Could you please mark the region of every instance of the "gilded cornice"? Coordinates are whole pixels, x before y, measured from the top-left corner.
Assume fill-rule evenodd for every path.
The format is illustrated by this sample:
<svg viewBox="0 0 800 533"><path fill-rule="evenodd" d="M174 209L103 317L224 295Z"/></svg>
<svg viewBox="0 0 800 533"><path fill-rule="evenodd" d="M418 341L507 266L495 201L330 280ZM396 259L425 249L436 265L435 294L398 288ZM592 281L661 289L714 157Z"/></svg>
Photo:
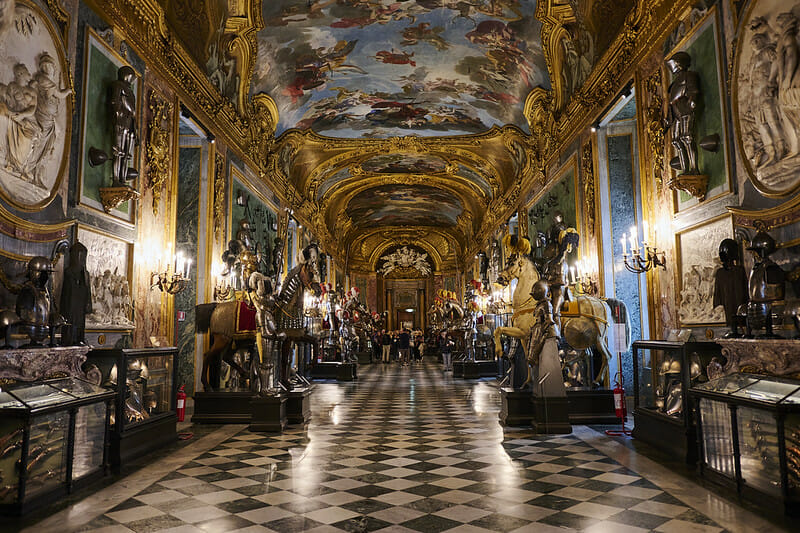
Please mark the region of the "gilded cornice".
<svg viewBox="0 0 800 533"><path fill-rule="evenodd" d="M531 142L539 162L545 160L544 169L555 155L575 140L610 102L633 76L636 65L658 44L677 22L681 13L693 3L689 0L639 0L628 15L620 31L605 53L597 60L590 74L580 89L572 96L567 95L560 75L561 66L554 52L558 47L563 25L574 19L570 7L555 0L546 0L537 9L537 16L543 22L542 41L553 86L551 91L539 91L549 94L549 103L535 88L529 96L524 110L532 131ZM547 121L543 116L549 114L553 123L552 127L539 128L537 122ZM526 190L535 184L527 183Z"/></svg>
<svg viewBox="0 0 800 533"><path fill-rule="evenodd" d="M244 3L244 12L228 20L226 30L236 32L236 37L230 42L230 50L244 65L235 103L225 98L211 82L206 72L192 57L169 26L163 9L157 0L86 0L88 5L106 21L148 60L148 66L166 80L176 91L186 106L197 116L200 121L255 169L279 197L287 197L286 182L272 182L272 143L277 122L277 110L269 95L249 96L249 86L257 50L256 32L263 27L261 3L250 0Z"/></svg>

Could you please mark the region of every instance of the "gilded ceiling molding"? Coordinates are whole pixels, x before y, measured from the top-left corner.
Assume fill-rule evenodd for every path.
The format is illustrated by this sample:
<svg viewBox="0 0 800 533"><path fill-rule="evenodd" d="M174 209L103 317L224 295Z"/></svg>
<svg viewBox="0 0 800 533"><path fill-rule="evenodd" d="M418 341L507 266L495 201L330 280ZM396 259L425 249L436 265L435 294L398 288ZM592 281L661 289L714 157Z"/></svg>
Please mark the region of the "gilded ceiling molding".
<svg viewBox="0 0 800 533"><path fill-rule="evenodd" d="M607 50L595 63L590 74L581 87L571 98L567 97L561 75L562 66L557 58L559 29L574 18L570 12L563 11L564 4L558 0L545 0L536 11L543 25L542 41L553 86L549 104L544 106L543 97L535 95L537 89L531 92L526 103L525 113L532 130L531 141L537 157L535 161L541 169L541 161L544 156L545 168L550 159L582 133L596 116L633 76L635 67L665 36L679 20L679 15L693 3L689 0L638 0L627 16L621 29ZM555 123L553 129L542 134L534 125L543 119L536 114L544 111L551 114ZM547 149L548 140L555 145Z"/></svg>
<svg viewBox="0 0 800 533"><path fill-rule="evenodd" d="M274 182L274 175L271 171L271 148L278 116L276 106L268 95L249 96L249 86L257 50L256 34L263 26L260 2L249 0L237 3L242 9L238 16L230 18L225 29L236 32L236 36L228 40L228 51L240 60L243 66L236 103L223 96L210 80L204 66L200 66L170 28L162 4L157 0L86 0L88 5L101 16L148 60L148 65L169 83L201 122L254 168L280 198L286 196L286 183Z"/></svg>

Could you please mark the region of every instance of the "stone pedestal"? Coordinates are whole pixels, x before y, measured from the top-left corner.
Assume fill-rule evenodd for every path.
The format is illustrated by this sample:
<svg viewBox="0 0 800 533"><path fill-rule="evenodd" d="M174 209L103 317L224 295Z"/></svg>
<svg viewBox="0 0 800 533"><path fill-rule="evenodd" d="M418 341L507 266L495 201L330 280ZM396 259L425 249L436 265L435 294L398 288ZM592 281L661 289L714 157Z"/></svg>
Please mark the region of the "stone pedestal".
<svg viewBox="0 0 800 533"><path fill-rule="evenodd" d="M0 379L20 381L33 381L61 375L80 377L86 377L81 367L86 360L86 355L91 348L87 346L73 346L71 347L57 347L23 348L0 350Z"/></svg>
<svg viewBox="0 0 800 533"><path fill-rule="evenodd" d="M311 417L310 398L313 386L295 388L287 394L287 401L286 408L287 420L289 424L304 424L310 421Z"/></svg>
<svg viewBox="0 0 800 533"><path fill-rule="evenodd" d="M286 427L287 421L287 396L282 394L281 395L259 396L254 397L250 403L251 410L250 431L265 432L281 432Z"/></svg>
<svg viewBox="0 0 800 533"><path fill-rule="evenodd" d="M568 434L572 432L572 428L569 415L569 403L567 397L540 397L534 396L531 401L533 410L533 420L532 425L535 432L549 434Z"/></svg>
<svg viewBox="0 0 800 533"><path fill-rule="evenodd" d="M484 377L495 377L498 373L498 367L496 361L463 361L461 367L462 373L462 377L466 379L476 379Z"/></svg>
<svg viewBox="0 0 800 533"><path fill-rule="evenodd" d="M533 418L533 410L531 400L532 396L530 390L524 391L517 390L510 388L500 388L502 404L499 417L501 425L510 426L527 426L531 425Z"/></svg>

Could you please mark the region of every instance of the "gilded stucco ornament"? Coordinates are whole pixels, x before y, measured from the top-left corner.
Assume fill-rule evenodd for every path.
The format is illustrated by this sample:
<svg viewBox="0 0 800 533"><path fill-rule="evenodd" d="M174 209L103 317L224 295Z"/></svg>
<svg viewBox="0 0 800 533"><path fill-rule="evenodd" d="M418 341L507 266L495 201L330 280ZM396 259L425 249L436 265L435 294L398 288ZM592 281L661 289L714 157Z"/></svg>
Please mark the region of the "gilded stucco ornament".
<svg viewBox="0 0 800 533"><path fill-rule="evenodd" d="M170 159L170 145L169 141L170 117L172 113L172 104L159 97L154 91L150 91L148 106L151 114L146 152L148 171L148 180L147 187L151 189L153 194L152 207L153 215L157 216L162 193L171 166Z"/></svg>
<svg viewBox="0 0 800 533"><path fill-rule="evenodd" d="M584 189L584 210L588 234L593 236L595 229L596 212L595 193L594 160L593 155L592 144L590 140L583 146L581 156L581 164L582 178Z"/></svg>
<svg viewBox="0 0 800 533"><path fill-rule="evenodd" d="M226 206L225 197L226 182L225 169L225 157L218 153L215 154L214 177L213 216L214 237L216 241L220 242L223 236Z"/></svg>
<svg viewBox="0 0 800 533"><path fill-rule="evenodd" d="M654 71L645 81L646 115L646 134L651 160L651 170L657 186L661 188L664 168L665 134L663 123L664 110L662 72L660 68Z"/></svg>

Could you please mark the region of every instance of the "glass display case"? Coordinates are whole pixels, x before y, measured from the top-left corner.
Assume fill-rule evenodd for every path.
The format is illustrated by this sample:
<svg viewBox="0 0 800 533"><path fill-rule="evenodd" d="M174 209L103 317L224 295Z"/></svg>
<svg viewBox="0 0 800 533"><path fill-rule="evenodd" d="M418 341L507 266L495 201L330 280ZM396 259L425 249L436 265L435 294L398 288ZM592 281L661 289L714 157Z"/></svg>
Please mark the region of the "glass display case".
<svg viewBox="0 0 800 533"><path fill-rule="evenodd" d="M128 460L176 440L176 419L177 370L176 365L177 349L173 347L141 349L95 349L89 352L84 366L87 372L100 375L101 384L116 391L111 418L111 463L116 469Z"/></svg>
<svg viewBox="0 0 800 533"><path fill-rule="evenodd" d="M7 514L21 514L52 496L69 492L75 486L105 472L107 463L108 423L110 406L115 393L75 377L69 377L30 384L15 385L0 391L0 511Z"/></svg>
<svg viewBox="0 0 800 533"><path fill-rule="evenodd" d="M734 374L693 386L690 394L695 397L698 421L700 470L705 477L737 489L742 496L773 503L777 497L782 500L787 511L800 511L800 381L746 374Z"/></svg>
<svg viewBox="0 0 800 533"><path fill-rule="evenodd" d="M696 461L696 430L688 390L694 384L705 382L721 373L724 362L720 346L712 342L681 342L650 340L642 340L633 342L634 388L634 425L633 436L683 459L690 463Z"/></svg>

